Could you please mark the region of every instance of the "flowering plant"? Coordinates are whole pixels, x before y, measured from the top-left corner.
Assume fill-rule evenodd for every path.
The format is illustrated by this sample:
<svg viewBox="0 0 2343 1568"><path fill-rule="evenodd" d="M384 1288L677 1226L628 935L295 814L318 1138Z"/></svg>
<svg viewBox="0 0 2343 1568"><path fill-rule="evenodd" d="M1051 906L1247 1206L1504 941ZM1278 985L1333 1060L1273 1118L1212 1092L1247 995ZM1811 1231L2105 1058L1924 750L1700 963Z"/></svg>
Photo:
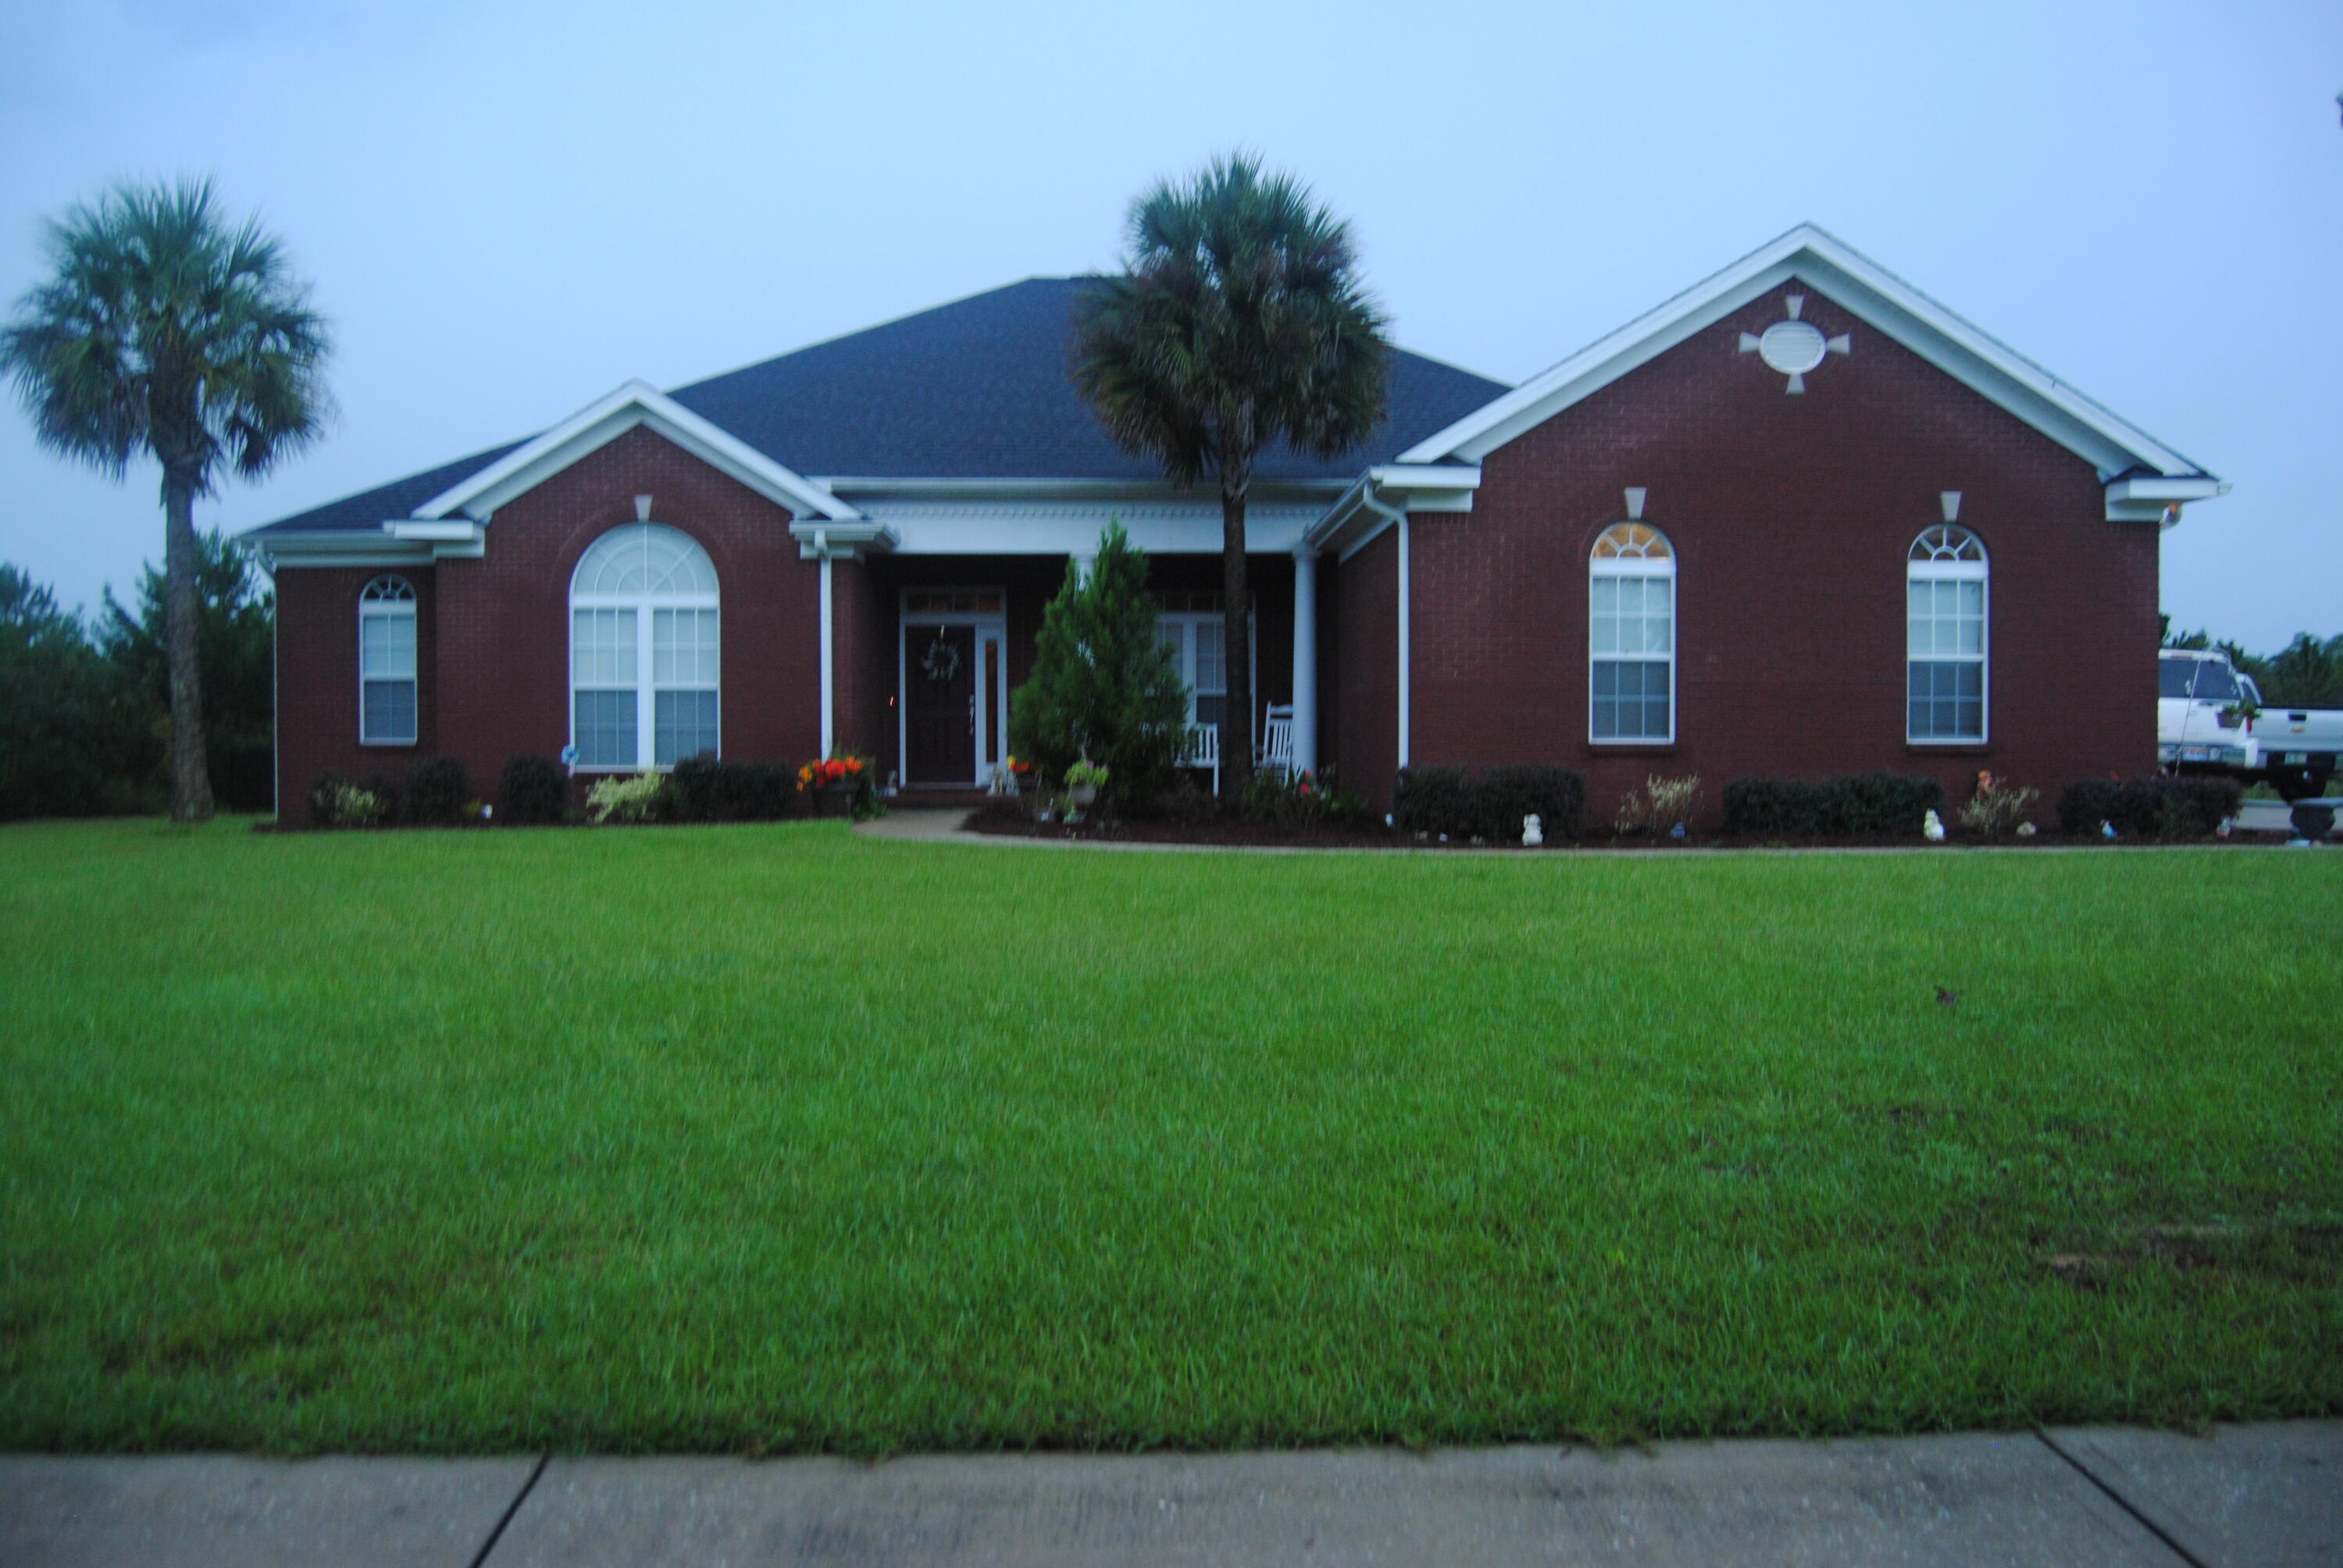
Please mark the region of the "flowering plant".
<svg viewBox="0 0 2343 1568"><path fill-rule="evenodd" d="M1103 786L1109 779L1110 769L1103 764L1094 763L1085 758L1076 761L1067 769L1064 780L1069 788L1093 787Z"/></svg>
<svg viewBox="0 0 2343 1568"><path fill-rule="evenodd" d="M2039 794L2035 789L2013 786L1996 779L1989 769L1977 772L1974 795L1961 807L1960 820L1965 827L1990 836L2024 822Z"/></svg>
<svg viewBox="0 0 2343 1568"><path fill-rule="evenodd" d="M865 759L850 755L815 760L803 765L798 771L798 787L801 791L843 784L860 784L867 772Z"/></svg>

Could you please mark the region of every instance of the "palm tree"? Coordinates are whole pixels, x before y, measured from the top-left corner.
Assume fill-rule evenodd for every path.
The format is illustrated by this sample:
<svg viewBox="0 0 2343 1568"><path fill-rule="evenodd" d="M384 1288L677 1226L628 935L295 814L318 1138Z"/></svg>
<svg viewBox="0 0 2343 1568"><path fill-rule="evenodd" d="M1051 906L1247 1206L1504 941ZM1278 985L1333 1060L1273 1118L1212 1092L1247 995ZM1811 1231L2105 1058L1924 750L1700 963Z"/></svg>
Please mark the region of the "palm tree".
<svg viewBox="0 0 2343 1568"><path fill-rule="evenodd" d="M308 307L307 286L292 276L281 243L250 218L234 226L222 216L208 180L164 186L123 186L48 224L45 237L55 275L24 296L0 338L0 366L15 384L43 446L119 478L142 453L160 464L166 519L166 629L171 730L169 769L172 819L201 822L214 811L206 759L197 646L196 545L191 509L224 463L252 479L317 436L328 408L320 372L328 347L324 320Z"/></svg>
<svg viewBox="0 0 2343 1568"><path fill-rule="evenodd" d="M1382 417L1389 347L1383 336L1385 319L1358 279L1350 230L1291 176L1262 174L1257 159L1240 154L1217 158L1185 183L1160 182L1131 205L1124 273L1082 293L1076 307L1073 378L1114 439L1126 449L1154 457L1176 484L1217 477L1222 514L1224 643L1227 691L1220 752L1230 793L1241 795L1251 781L1252 693L1248 653L1245 517L1254 465L1262 448L1278 441L1331 458L1362 442Z"/></svg>

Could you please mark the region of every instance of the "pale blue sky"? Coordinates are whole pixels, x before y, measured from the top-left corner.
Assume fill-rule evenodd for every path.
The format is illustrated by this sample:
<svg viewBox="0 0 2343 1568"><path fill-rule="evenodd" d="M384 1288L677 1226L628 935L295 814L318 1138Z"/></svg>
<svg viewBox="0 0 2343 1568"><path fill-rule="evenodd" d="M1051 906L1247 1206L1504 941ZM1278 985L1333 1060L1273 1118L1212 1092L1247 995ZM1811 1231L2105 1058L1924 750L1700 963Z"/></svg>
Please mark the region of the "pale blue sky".
<svg viewBox="0 0 2343 1568"><path fill-rule="evenodd" d="M1241 144L1302 175L1356 225L1367 271L1408 347L1511 381L1525 377L1803 219L1821 225L2237 486L2165 538L2164 603L2177 618L2270 648L2300 628L2343 632L2343 540L2335 478L2343 426L2342 7L2331 4L1839 5L1028 5L346 3L342 0L138 0L38 6L20 0L0 14L0 296L13 301L38 275L37 221L118 176L206 173L283 234L336 327L337 418L327 441L258 487L230 487L198 519L241 528L546 426L634 375L669 386L1023 276L1111 266L1126 201L1149 180ZM39 453L14 407L0 413L0 554L86 605L160 548L153 473L117 486Z"/></svg>

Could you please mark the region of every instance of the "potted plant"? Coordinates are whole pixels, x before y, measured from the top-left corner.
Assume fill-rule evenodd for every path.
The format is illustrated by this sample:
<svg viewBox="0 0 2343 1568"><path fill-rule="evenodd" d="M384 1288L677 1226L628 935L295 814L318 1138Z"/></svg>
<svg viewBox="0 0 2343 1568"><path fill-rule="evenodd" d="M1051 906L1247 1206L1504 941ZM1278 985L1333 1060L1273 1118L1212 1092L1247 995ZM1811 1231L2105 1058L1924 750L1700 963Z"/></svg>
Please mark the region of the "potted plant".
<svg viewBox="0 0 2343 1568"><path fill-rule="evenodd" d="M1086 757L1069 766L1064 779L1071 803L1078 808L1087 808L1096 800L1100 788L1107 781L1110 770L1106 766L1091 762Z"/></svg>
<svg viewBox="0 0 2343 1568"><path fill-rule="evenodd" d="M820 818L845 818L853 815L856 798L867 782L867 767L863 759L850 755L820 759L801 766L798 775L798 789L810 796L814 816Z"/></svg>

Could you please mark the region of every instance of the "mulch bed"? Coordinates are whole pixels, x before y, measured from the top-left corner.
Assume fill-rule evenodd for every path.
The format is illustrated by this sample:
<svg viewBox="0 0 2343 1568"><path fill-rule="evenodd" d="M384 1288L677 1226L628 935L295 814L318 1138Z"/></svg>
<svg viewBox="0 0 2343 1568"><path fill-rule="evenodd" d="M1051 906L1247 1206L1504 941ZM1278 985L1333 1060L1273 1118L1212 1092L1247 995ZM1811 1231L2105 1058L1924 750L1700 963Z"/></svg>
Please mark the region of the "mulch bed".
<svg viewBox="0 0 2343 1568"><path fill-rule="evenodd" d="M1078 823L1036 822L1026 809L1001 800L981 807L968 822L967 830L991 836L1096 842L1161 843L1205 846L1403 850L1510 849L1530 852L1518 843L1418 836L1380 827L1287 827L1235 817L1175 820L1091 818ZM1745 838L1715 833L1694 834L1683 840L1617 836L1605 830L1571 839L1547 838L1544 849L1623 849L1661 853L1689 849L1904 849L2137 847L2157 842L2144 839L2105 840L2097 835L2070 836L2050 830L2030 837L1983 838L1954 831L1943 846L1930 846L1918 836L1866 835L1835 838ZM2287 839L2283 833L2233 832L2229 844L2279 844Z"/></svg>

